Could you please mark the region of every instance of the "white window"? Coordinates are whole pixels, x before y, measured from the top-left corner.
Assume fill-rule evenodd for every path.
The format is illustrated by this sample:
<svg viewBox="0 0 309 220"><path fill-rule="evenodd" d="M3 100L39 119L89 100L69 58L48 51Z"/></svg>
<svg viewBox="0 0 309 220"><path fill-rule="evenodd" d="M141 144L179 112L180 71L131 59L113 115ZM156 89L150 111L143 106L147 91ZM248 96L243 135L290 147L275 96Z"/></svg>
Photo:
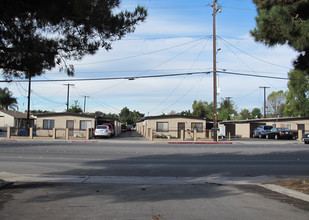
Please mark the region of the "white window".
<svg viewBox="0 0 309 220"><path fill-rule="evenodd" d="M91 124L91 120L81 120L80 123L80 130L85 130L89 128L91 128L92 122Z"/></svg>
<svg viewBox="0 0 309 220"><path fill-rule="evenodd" d="M43 120L43 129L53 129L55 126L55 120Z"/></svg>
<svg viewBox="0 0 309 220"><path fill-rule="evenodd" d="M159 132L168 132L169 130L169 126L168 122L157 122L157 124L156 131Z"/></svg>
<svg viewBox="0 0 309 220"><path fill-rule="evenodd" d="M203 131L203 123L192 122L191 125L191 130L192 130L196 129L198 133L202 133Z"/></svg>

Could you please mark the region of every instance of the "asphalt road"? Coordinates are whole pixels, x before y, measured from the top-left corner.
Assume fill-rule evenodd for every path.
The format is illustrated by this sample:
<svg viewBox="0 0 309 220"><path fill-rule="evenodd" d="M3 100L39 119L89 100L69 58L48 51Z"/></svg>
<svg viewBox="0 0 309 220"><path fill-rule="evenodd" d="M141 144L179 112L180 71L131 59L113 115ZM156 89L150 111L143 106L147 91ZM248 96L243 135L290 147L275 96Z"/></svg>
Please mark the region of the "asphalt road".
<svg viewBox="0 0 309 220"><path fill-rule="evenodd" d="M273 144L267 144L263 142L243 143L228 145L170 145L166 143L153 143L131 134L132 138L127 136L113 139L76 143L61 141L54 142L44 141L26 141L0 142L0 174L16 174L20 176L31 175L38 177L62 177L64 181L49 182L19 181L5 189L0 190L0 219L28 219L155 219L259 219L308 219L309 211L308 203L286 197L247 183L291 177L308 176L309 172L309 146L293 142L277 142ZM79 183L64 180L69 176L87 178ZM91 177L99 181L91 181Z"/></svg>

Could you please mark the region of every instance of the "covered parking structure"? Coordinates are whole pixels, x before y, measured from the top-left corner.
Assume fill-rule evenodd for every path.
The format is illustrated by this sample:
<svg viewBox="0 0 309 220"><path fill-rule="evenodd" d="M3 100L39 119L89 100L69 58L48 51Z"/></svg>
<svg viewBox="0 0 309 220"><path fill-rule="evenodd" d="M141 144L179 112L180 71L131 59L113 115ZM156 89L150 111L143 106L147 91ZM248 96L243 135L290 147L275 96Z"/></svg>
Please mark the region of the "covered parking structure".
<svg viewBox="0 0 309 220"><path fill-rule="evenodd" d="M224 121L220 122L220 125L225 126L226 134L226 135L230 134L231 137L237 137L248 138L253 137L253 130L257 128L260 125L269 125L275 127L286 127L291 130L298 133L299 139L303 133L305 133L309 132L309 117L286 117L284 118L270 118L256 119L242 120L228 121Z"/></svg>

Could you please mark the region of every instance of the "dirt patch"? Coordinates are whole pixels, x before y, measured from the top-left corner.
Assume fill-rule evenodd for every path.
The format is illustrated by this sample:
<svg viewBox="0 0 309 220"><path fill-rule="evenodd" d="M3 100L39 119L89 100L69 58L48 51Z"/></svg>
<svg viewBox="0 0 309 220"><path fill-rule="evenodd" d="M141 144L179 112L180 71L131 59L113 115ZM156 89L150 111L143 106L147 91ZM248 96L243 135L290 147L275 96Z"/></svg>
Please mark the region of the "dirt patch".
<svg viewBox="0 0 309 220"><path fill-rule="evenodd" d="M306 179L294 179L284 180L270 183L273 184L280 186L297 191L307 194L309 194L309 178L304 178Z"/></svg>

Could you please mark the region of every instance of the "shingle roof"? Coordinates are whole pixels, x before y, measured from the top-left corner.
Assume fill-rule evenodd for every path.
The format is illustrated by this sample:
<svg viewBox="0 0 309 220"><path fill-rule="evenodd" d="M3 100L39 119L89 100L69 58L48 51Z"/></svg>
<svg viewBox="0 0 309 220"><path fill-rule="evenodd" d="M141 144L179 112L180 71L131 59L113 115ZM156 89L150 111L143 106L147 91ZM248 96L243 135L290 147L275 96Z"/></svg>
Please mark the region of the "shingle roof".
<svg viewBox="0 0 309 220"><path fill-rule="evenodd" d="M21 112L9 110L0 110L2 112L11 116L15 118L20 118L25 119L27 118L27 114ZM32 119L33 119L33 117L29 117Z"/></svg>

